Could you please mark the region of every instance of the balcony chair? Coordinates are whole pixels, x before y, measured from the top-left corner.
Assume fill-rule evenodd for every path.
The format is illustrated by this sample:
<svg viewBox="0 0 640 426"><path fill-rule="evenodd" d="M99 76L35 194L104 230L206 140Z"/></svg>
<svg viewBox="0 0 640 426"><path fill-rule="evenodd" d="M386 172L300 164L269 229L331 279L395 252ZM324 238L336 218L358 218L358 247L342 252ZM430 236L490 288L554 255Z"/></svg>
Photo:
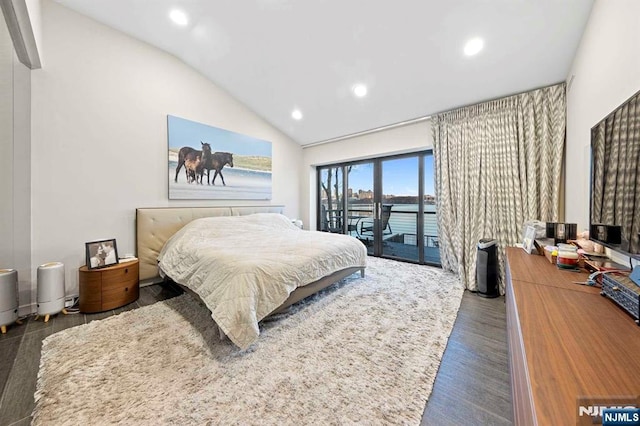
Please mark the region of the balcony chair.
<svg viewBox="0 0 640 426"><path fill-rule="evenodd" d="M393 204L382 204L381 220L381 224L383 231L383 235L388 235L392 234L392 230L390 226L389 221ZM374 223L372 219L365 218L359 222L359 231L356 227L356 231L359 236L373 236L374 230Z"/></svg>
<svg viewBox="0 0 640 426"><path fill-rule="evenodd" d="M321 205L321 213L320 220L321 218L320 230L322 231L336 233L342 233L341 220L341 216L339 215L340 211L332 211L334 217L332 218L329 217L329 212L325 205Z"/></svg>

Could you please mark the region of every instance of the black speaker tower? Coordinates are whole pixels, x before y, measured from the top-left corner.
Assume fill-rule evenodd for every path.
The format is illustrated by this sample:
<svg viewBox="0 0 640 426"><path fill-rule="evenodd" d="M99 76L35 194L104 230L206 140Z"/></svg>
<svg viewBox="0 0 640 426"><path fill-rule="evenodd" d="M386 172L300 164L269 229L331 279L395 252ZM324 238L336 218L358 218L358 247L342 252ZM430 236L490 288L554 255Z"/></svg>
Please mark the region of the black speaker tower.
<svg viewBox="0 0 640 426"><path fill-rule="evenodd" d="M498 283L497 241L492 239L481 239L478 244L477 263L477 283L478 289L477 294L482 297L494 298L499 296Z"/></svg>

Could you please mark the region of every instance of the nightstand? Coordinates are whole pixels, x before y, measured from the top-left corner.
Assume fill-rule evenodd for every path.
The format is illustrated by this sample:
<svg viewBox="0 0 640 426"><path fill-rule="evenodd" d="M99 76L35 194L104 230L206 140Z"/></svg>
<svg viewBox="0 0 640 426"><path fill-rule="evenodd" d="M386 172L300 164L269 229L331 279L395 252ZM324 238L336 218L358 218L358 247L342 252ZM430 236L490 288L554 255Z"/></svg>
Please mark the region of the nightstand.
<svg viewBox="0 0 640 426"><path fill-rule="evenodd" d="M79 268L79 307L81 312L88 313L100 312L117 308L130 303L138 299L139 295L139 282L138 278L139 262L137 259L120 263L116 265L99 269L88 269L86 265Z"/></svg>

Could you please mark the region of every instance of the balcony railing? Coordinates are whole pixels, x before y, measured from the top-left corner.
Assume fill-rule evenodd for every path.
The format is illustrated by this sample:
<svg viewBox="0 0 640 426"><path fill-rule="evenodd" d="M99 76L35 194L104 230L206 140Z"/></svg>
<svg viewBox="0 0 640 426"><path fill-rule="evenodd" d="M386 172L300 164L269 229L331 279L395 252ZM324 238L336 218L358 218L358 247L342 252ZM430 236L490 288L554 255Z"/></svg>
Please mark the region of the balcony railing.
<svg viewBox="0 0 640 426"><path fill-rule="evenodd" d="M404 236L403 243L409 245L417 245L417 240L416 236L418 211L405 211L392 208L389 220L389 227L392 233L382 236L387 239L400 235ZM435 248L439 247L436 212L428 211L424 211L424 234L425 247L431 247ZM348 211L349 224L359 219L371 223L373 219L373 209L371 206L363 207L358 206L357 208L351 207ZM356 235L357 231L353 230L349 234ZM365 218L371 218L369 221Z"/></svg>
<svg viewBox="0 0 640 426"><path fill-rule="evenodd" d="M383 232L383 254L390 257L418 261L418 250L417 231L418 216L417 205L398 204L392 207L387 226ZM372 254L373 246L370 242L374 239L371 232L362 232L362 224L369 228L373 223L373 207L369 205L350 205L346 213L341 209L327 209L326 205L322 205L321 212L321 230L330 232L343 233L346 227L349 234L360 239L368 248L368 252ZM439 241L437 229L437 216L435 211L425 210L423 219L424 261L431 264L440 264Z"/></svg>

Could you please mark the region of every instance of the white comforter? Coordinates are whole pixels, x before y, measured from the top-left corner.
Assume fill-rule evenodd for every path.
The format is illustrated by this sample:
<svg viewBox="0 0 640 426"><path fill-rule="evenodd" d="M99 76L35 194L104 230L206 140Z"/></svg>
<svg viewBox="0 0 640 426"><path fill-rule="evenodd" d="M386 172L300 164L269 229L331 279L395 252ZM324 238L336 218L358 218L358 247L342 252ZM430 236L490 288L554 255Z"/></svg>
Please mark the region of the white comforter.
<svg viewBox="0 0 640 426"><path fill-rule="evenodd" d="M256 340L259 334L258 322L283 303L292 291L298 287L306 285L334 272L349 267L366 267L366 249L362 243L350 236L302 230L293 225L287 217L277 214L265 213L245 216L202 218L189 223L168 240L159 255L159 266L162 272L175 281L189 288L199 295L212 313L212 318L227 336L240 348L245 349Z"/></svg>

